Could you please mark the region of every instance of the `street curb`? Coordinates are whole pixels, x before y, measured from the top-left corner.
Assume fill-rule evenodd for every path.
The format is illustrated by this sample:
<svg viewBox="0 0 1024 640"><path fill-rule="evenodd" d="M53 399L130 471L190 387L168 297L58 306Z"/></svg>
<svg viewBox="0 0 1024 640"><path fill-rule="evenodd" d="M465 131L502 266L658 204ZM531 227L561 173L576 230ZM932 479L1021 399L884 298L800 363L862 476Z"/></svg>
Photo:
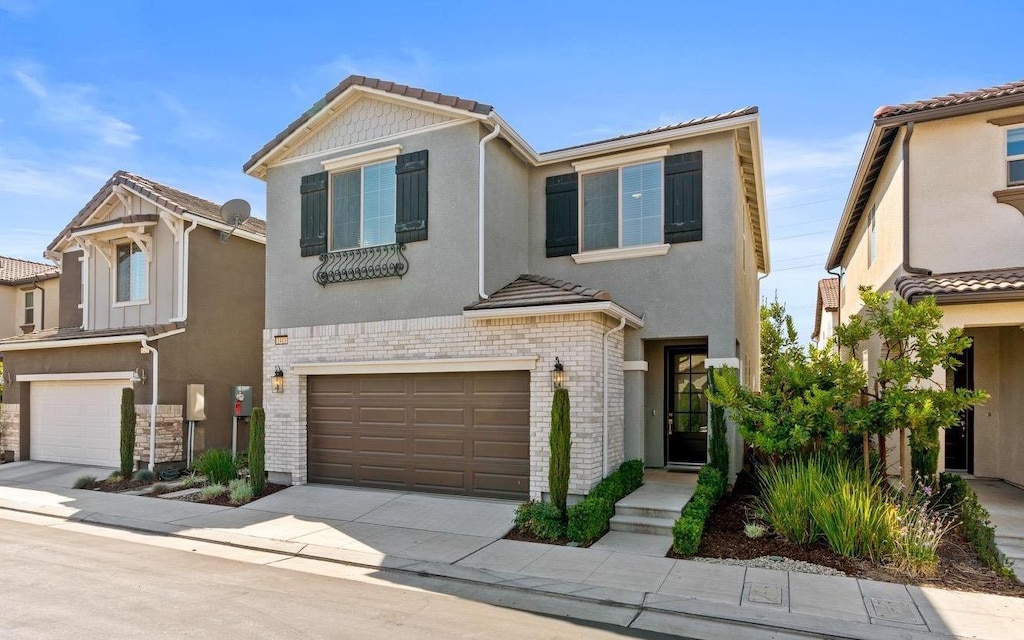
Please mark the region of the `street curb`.
<svg viewBox="0 0 1024 640"><path fill-rule="evenodd" d="M380 562L359 561L358 553L325 547L317 548L335 551L330 555L315 552L314 545L277 541L238 534L197 535L188 533L196 530L175 525L93 513L78 518L48 513L43 509L19 508L3 505L0 510L32 514L66 521L182 539L292 557L388 572L396 572L430 578L442 578L463 583L570 600L582 603L631 609L637 612L633 622L640 622L645 612L685 620L698 620L712 623L739 625L756 629L840 640L938 640L963 638L929 630L886 626L864 622L833 619L753 607L717 603L691 598L672 598L665 595L530 577L519 574L509 574L435 562L384 555ZM652 595L667 599L654 605L647 602ZM585 592L602 593L604 597L586 596Z"/></svg>

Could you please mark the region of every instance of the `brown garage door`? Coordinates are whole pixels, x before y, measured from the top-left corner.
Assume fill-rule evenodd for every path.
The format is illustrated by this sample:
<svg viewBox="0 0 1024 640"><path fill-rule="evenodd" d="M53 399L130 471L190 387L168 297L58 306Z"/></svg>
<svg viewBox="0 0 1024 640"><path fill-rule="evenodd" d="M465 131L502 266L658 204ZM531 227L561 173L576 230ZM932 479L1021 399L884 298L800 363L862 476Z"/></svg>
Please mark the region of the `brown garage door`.
<svg viewBox="0 0 1024 640"><path fill-rule="evenodd" d="M529 495L529 372L507 372L380 375L312 376L308 380L308 481L517 499Z"/></svg>

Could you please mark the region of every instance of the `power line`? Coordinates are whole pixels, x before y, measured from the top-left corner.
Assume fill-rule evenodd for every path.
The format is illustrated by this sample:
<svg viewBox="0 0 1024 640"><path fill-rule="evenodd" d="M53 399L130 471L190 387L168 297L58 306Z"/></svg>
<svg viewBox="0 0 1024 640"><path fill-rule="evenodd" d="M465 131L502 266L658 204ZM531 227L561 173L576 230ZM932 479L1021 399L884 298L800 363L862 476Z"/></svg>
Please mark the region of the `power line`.
<svg viewBox="0 0 1024 640"><path fill-rule="evenodd" d="M846 197L844 195L820 200L777 207L768 207L772 211L776 211L813 205L843 199Z"/></svg>
<svg viewBox="0 0 1024 640"><path fill-rule="evenodd" d="M772 273L776 273L782 271L797 270L813 268L818 269L824 271L823 263L817 263L813 264L800 266L787 267L780 269L772 269Z"/></svg>
<svg viewBox="0 0 1024 640"><path fill-rule="evenodd" d="M820 231L794 235L772 238L769 239L772 241L777 241L796 238L805 237L824 234L829 233L833 233L834 229L828 229Z"/></svg>

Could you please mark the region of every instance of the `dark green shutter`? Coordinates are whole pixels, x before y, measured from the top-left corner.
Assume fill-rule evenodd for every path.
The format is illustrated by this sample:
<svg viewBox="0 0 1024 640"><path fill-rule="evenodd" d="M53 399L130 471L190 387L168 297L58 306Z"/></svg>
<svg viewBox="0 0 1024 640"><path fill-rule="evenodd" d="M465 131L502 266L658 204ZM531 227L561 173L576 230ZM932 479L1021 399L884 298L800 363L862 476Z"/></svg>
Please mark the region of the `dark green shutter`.
<svg viewBox="0 0 1024 640"><path fill-rule="evenodd" d="M396 242L400 244L428 240L428 150L422 150L415 152L399 155L396 161Z"/></svg>
<svg viewBox="0 0 1024 640"><path fill-rule="evenodd" d="M301 230L300 247L302 256L313 256L327 253L328 193L328 172L302 176L300 189L301 197Z"/></svg>
<svg viewBox="0 0 1024 640"><path fill-rule="evenodd" d="M578 177L576 173L548 177L546 181L546 257L568 256L578 252Z"/></svg>
<svg viewBox="0 0 1024 640"><path fill-rule="evenodd" d="M664 163L665 203L665 216L664 239L666 243L676 243L702 240L702 151L696 151L667 157Z"/></svg>

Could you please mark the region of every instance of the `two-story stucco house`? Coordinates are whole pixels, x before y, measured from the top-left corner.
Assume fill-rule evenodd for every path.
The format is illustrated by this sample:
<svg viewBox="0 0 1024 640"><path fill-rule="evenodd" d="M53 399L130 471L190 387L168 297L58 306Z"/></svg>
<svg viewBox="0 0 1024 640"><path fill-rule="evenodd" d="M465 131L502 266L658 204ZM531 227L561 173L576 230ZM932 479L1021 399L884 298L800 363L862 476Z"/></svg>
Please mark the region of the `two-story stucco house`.
<svg viewBox="0 0 1024 640"><path fill-rule="evenodd" d="M966 414L962 426L945 432L940 465L1024 485L1024 287L1024 81L878 109L825 268L842 270L840 318L860 312L859 285L892 291L910 301L933 295L943 311L945 326L961 326L974 341L956 372L938 376L939 383L987 390L992 399ZM870 345L867 357L874 362L879 345Z"/></svg>
<svg viewBox="0 0 1024 640"><path fill-rule="evenodd" d="M0 256L0 338L56 327L59 301L58 289L59 269L53 265Z"/></svg>
<svg viewBox="0 0 1024 640"><path fill-rule="evenodd" d="M121 389L131 386L135 391L137 421L136 460L161 464L186 460L189 451L232 446L232 385L252 385L256 402L260 402L265 254L265 224L253 217L234 230L222 221L216 204L132 173L117 171L47 247L46 256L62 265L57 327L0 340L7 382L3 403L3 446L18 458L118 467ZM190 431L185 424L186 385L202 385L205 415L198 413ZM236 437L243 444L248 440L244 424Z"/></svg>
<svg viewBox="0 0 1024 640"><path fill-rule="evenodd" d="M834 327L839 323L839 293L840 285L839 278L832 277L819 280L817 288L817 296L815 306L815 318L811 338L818 348L825 348L834 332Z"/></svg>
<svg viewBox="0 0 1024 640"><path fill-rule="evenodd" d="M496 497L538 497L547 491L549 422L555 369L570 392L573 440L570 493L583 494L626 458L642 458L651 466L702 464L707 458L706 366L715 359L740 367L751 383L758 363L758 275L769 269L758 113L752 108L550 152L537 153L490 105L361 76L350 76L252 156L243 169L267 184L268 254L264 379L279 374L281 394L267 394L267 468L278 481L336 483Z"/></svg>

